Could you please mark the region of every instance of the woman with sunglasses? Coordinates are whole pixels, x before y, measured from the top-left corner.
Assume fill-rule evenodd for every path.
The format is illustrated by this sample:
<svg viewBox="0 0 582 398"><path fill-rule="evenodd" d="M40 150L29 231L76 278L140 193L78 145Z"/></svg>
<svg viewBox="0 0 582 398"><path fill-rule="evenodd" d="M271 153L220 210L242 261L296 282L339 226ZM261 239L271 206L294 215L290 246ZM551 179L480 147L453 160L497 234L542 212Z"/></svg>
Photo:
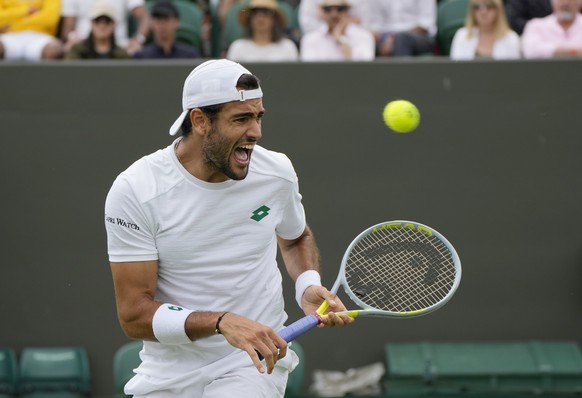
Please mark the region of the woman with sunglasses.
<svg viewBox="0 0 582 398"><path fill-rule="evenodd" d="M509 26L502 0L470 0L465 26L458 30L453 39L451 47L450 58L456 60L471 60L477 58L504 59L517 59L521 57L520 44L520 38Z"/></svg>
<svg viewBox="0 0 582 398"><path fill-rule="evenodd" d="M229 47L226 58L238 62L272 62L297 61L299 57L298 49L295 43L284 35L287 24L287 18L278 6L277 0L251 0L249 6L242 9L238 15L239 22L244 29L244 37L234 41Z"/></svg>
<svg viewBox="0 0 582 398"><path fill-rule="evenodd" d="M99 0L93 7L91 14L91 29L88 38L72 46L67 52L65 56L66 59L127 59L129 56L126 50L117 45L115 39L115 27L117 17L115 7L106 0Z"/></svg>

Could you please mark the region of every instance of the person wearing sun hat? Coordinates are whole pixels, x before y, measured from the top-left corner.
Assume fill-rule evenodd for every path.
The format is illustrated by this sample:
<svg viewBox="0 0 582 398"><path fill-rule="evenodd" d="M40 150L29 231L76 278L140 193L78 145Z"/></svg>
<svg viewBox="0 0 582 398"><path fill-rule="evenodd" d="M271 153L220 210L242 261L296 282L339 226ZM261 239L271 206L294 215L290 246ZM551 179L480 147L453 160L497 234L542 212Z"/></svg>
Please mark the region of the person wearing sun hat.
<svg viewBox="0 0 582 398"><path fill-rule="evenodd" d="M321 15L326 24L304 35L301 40L300 53L302 61L372 61L375 56L375 49L374 38L371 32L359 25L351 22L349 12L351 5L348 0L322 0L320 7Z"/></svg>
<svg viewBox="0 0 582 398"><path fill-rule="evenodd" d="M299 57L298 49L294 42L284 35L287 24L287 18L278 5L276 0L251 0L248 6L240 10L238 14L238 20L244 31L244 37L236 40L228 47L226 58L240 62L267 62L296 61Z"/></svg>
<svg viewBox="0 0 582 398"><path fill-rule="evenodd" d="M130 338L144 341L140 364L124 392L137 398L283 398L288 375L298 362L297 356L277 333L286 322L280 269L285 269L295 282L297 303L306 314L314 313L324 299L330 301L331 311L323 321L326 326L340 326L354 322L352 318L334 313L345 309L341 301L321 284L319 273L319 254L313 235L307 223L294 167L288 157L257 145L262 136L263 94L258 78L240 64L224 59L207 61L196 67L184 81L181 112L169 130L170 135L178 137L166 148L141 158L118 176L107 195L104 218L119 321L124 331ZM277 265L278 249L286 266Z"/></svg>

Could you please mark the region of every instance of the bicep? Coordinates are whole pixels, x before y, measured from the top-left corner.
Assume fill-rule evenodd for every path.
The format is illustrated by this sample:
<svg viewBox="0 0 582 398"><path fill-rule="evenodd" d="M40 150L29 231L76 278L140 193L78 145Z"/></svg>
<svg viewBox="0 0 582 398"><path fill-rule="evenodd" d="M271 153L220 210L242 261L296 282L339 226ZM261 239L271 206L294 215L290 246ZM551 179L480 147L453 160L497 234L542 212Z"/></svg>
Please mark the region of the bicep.
<svg viewBox="0 0 582 398"><path fill-rule="evenodd" d="M320 258L319 251L312 232L308 225L306 226L302 234L297 239L284 239L278 236L278 245L288 273L294 281L300 274L308 270L314 270L319 271Z"/></svg>

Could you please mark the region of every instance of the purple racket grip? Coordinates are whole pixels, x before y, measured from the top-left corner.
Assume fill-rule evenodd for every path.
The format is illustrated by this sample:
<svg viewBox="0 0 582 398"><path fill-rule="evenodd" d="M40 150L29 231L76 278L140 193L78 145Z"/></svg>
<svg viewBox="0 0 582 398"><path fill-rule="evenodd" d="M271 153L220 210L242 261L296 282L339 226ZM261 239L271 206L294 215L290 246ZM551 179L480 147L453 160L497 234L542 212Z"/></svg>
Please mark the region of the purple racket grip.
<svg viewBox="0 0 582 398"><path fill-rule="evenodd" d="M291 341L315 327L321 322L321 317L317 314L310 314L294 322L288 326L280 330L278 333L285 341L289 342Z"/></svg>

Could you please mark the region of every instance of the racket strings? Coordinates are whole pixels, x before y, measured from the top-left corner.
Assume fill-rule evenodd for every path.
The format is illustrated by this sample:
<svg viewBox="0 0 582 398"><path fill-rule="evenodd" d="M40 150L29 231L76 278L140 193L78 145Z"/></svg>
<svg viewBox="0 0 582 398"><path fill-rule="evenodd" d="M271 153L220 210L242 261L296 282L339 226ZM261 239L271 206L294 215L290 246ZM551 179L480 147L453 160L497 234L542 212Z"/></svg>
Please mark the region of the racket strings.
<svg viewBox="0 0 582 398"><path fill-rule="evenodd" d="M410 228L399 227L382 229L372 232L359 241L353 248L346 264L345 275L347 284L354 294L367 306L386 311L397 312L410 312L429 308L437 304L445 298L453 286L457 272L451 252L445 244L435 236Z"/></svg>

